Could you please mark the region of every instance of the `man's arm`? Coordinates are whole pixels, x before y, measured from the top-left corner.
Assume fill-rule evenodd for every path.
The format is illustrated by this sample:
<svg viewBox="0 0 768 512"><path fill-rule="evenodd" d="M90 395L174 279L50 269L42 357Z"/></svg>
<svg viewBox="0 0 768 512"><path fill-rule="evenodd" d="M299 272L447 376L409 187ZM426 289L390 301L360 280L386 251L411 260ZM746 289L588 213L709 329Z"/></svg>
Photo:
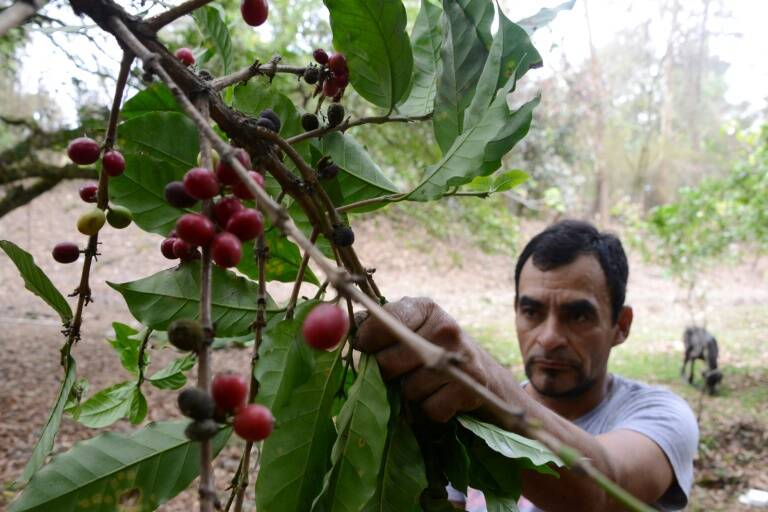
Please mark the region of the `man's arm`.
<svg viewBox="0 0 768 512"><path fill-rule="evenodd" d="M646 436L629 430L619 430L600 436L592 436L529 397L512 375L464 333L453 319L430 299L406 299L385 305L386 309L414 331L434 343L464 356L462 369L509 403L524 410L527 418L540 421L544 428L566 444L578 450L603 473L643 501L650 503L656 501L673 482L673 473L669 462L660 447ZM481 399L448 377L423 367L414 353L395 339L378 320L372 318L364 321L359 330L356 349L375 354L385 380L400 378L404 397L409 400L421 402L422 409L433 421L444 422L461 412L471 412L504 428L511 428L500 419L490 415ZM567 470L560 470L560 479L527 471L523 477L523 494L538 506L549 511L568 510L608 511L621 510L593 481ZM553 485L557 485L557 493L552 492Z"/></svg>

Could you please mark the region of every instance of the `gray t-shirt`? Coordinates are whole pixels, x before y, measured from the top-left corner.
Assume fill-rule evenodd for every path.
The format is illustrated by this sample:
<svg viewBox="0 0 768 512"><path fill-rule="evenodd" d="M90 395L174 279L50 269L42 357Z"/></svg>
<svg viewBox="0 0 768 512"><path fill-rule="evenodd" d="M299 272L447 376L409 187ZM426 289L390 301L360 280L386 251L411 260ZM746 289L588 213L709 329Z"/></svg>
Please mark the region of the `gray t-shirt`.
<svg viewBox="0 0 768 512"><path fill-rule="evenodd" d="M654 441L662 450L670 462L675 476L675 481L654 506L661 511L679 510L686 507L693 480L693 459L697 450L699 434L698 427L694 414L686 402L674 393L666 389L641 383L614 375L607 395L599 405L583 416L572 422L594 436L619 429L625 429L639 432ZM471 491L467 504L467 510L480 511L485 509L484 505ZM523 498L520 504L520 512L542 512Z"/></svg>

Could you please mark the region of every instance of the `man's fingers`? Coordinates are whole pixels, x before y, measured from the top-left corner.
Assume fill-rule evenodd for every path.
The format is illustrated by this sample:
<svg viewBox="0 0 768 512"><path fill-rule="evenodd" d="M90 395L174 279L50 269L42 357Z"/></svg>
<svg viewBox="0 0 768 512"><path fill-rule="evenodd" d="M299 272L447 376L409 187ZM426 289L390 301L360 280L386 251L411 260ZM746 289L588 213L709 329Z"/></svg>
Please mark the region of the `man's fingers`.
<svg viewBox="0 0 768 512"><path fill-rule="evenodd" d="M428 417L434 421L441 423L445 423L458 413L475 409L481 405L480 399L468 394L461 384L456 382L452 382L444 385L422 402L422 409Z"/></svg>
<svg viewBox="0 0 768 512"><path fill-rule="evenodd" d="M396 378L417 368L422 365L421 361L412 350L403 344L395 344L377 352L374 354L379 364L382 376L385 381Z"/></svg>
<svg viewBox="0 0 768 512"><path fill-rule="evenodd" d="M452 380L446 374L422 367L402 377L401 385L404 398L409 401L422 401L434 393L441 387Z"/></svg>
<svg viewBox="0 0 768 512"><path fill-rule="evenodd" d="M406 297L396 302L387 304L382 307L410 329L416 331L422 326L431 313L435 305L430 299L422 298L410 298ZM380 351L398 341L396 337L390 332L378 318L370 316L362 324L358 332L355 348L368 353Z"/></svg>

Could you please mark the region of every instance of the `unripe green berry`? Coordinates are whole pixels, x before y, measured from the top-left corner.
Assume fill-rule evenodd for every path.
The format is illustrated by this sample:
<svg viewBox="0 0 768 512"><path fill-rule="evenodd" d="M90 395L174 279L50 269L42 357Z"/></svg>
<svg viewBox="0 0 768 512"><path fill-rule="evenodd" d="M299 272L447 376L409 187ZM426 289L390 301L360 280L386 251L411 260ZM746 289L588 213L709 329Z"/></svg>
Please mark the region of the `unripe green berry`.
<svg viewBox="0 0 768 512"><path fill-rule="evenodd" d="M177 348L184 351L199 351L203 345L205 340L205 333L201 323L192 319L180 319L171 323L168 329L168 336L169 342Z"/></svg>
<svg viewBox="0 0 768 512"><path fill-rule="evenodd" d="M117 229L122 229L130 225L133 219L132 213L128 208L117 205L112 205L109 209L106 215L107 222L113 227Z"/></svg>
<svg viewBox="0 0 768 512"><path fill-rule="evenodd" d="M77 222L77 228L82 234L90 236L96 234L103 226L106 220L104 212L101 209L95 208L94 209L82 215Z"/></svg>

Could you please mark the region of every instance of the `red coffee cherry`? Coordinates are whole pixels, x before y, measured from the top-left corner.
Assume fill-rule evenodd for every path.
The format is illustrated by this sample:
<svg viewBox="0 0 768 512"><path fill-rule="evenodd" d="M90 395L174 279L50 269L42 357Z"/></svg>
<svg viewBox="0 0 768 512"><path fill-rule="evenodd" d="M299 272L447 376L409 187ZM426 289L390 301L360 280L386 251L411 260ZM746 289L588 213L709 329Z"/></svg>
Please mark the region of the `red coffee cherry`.
<svg viewBox="0 0 768 512"><path fill-rule="evenodd" d="M122 175L125 169L125 160L122 154L116 150L109 150L102 156L102 165L104 170L109 176L114 177Z"/></svg>
<svg viewBox="0 0 768 512"><path fill-rule="evenodd" d="M175 53L176 58L180 61L186 66L189 66L194 64L196 60L194 55L192 51L188 48L184 47L185 48L179 48Z"/></svg>
<svg viewBox="0 0 768 512"><path fill-rule="evenodd" d="M232 215L237 212L241 211L245 208L242 204L239 199L229 196L231 197L225 197L217 201L213 206L213 214L216 221L221 227L225 227Z"/></svg>
<svg viewBox="0 0 768 512"><path fill-rule="evenodd" d="M234 169L231 167L222 159L216 167L216 176L221 184L232 186L238 183L239 179ZM249 154L242 148L235 148L235 156L246 169L251 169L252 165Z"/></svg>
<svg viewBox="0 0 768 512"><path fill-rule="evenodd" d="M335 53L329 57L328 66L332 73L336 75L348 74L348 70L347 63L345 56L341 53Z"/></svg>
<svg viewBox="0 0 768 512"><path fill-rule="evenodd" d="M234 195L241 199L247 200L251 200L255 199L255 196L251 194L250 190L246 186L242 181L238 181L238 183L233 186L232 191ZM264 182L264 178L258 173L254 171L249 171L249 176L256 182L257 186L263 188Z"/></svg>
<svg viewBox="0 0 768 512"><path fill-rule="evenodd" d="M164 195L166 202L173 207L182 209L185 208L190 208L196 204L197 200L189 195L186 191L184 184L180 181L174 181L167 184L164 189Z"/></svg>
<svg viewBox="0 0 768 512"><path fill-rule="evenodd" d="M67 152L70 159L75 163L79 165L87 165L95 163L98 160L100 152L100 148L97 142L92 139L85 137L81 137L73 140L69 143Z"/></svg>
<svg viewBox="0 0 768 512"><path fill-rule="evenodd" d="M199 258L199 253L194 246L189 244L180 238L175 238L173 245L173 252L175 256L185 262L193 260Z"/></svg>
<svg viewBox="0 0 768 512"><path fill-rule="evenodd" d="M215 227L212 221L203 215L197 214L183 214L176 223L176 229L179 237L189 244L197 246L203 246L208 244L212 240L216 233Z"/></svg>
<svg viewBox="0 0 768 512"><path fill-rule="evenodd" d="M64 264L72 263L78 260L80 253L79 247L75 244L70 242L62 242L55 245L52 251L52 256L55 261Z"/></svg>
<svg viewBox="0 0 768 512"><path fill-rule="evenodd" d="M193 198L201 200L211 199L219 193L219 184L214 174L204 168L198 167L189 170L184 176L183 181L185 191Z"/></svg>
<svg viewBox="0 0 768 512"><path fill-rule="evenodd" d="M174 246L177 239L175 238L165 238L161 244L161 252L165 258L172 260L177 259L180 257L174 252Z"/></svg>
<svg viewBox="0 0 768 512"><path fill-rule="evenodd" d="M268 437L272 432L274 425L274 418L270 410L264 406L259 404L250 404L240 409L235 416L233 424L235 432L242 438L248 441L254 442L262 440Z"/></svg>
<svg viewBox="0 0 768 512"><path fill-rule="evenodd" d="M240 241L233 233L223 232L215 236L211 245L211 255L214 263L224 268L228 268L236 266L240 261L242 253L242 246Z"/></svg>
<svg viewBox="0 0 768 512"><path fill-rule="evenodd" d="M305 341L311 346L317 349L327 350L335 346L340 342L347 332L349 327L349 320L347 312L335 305L327 303L321 303L311 310L305 319L302 327L302 331Z"/></svg>
<svg viewBox="0 0 768 512"><path fill-rule="evenodd" d="M243 242L254 239L260 235L263 231L263 219L262 215L259 211L252 209L246 209L233 214L226 225L226 231L235 235Z"/></svg>
<svg viewBox="0 0 768 512"><path fill-rule="evenodd" d="M332 76L332 80L339 89L344 89L349 83L349 77L348 73L343 73L341 74L335 74Z"/></svg>
<svg viewBox="0 0 768 512"><path fill-rule="evenodd" d="M328 78L323 84L323 88L322 90L324 95L328 97L334 97L339 93L340 89L334 80Z"/></svg>
<svg viewBox="0 0 768 512"><path fill-rule="evenodd" d="M246 401L248 393L248 383L244 377L238 374L229 372L218 374L212 379L212 395L214 400L219 408L225 411L232 411L237 409L244 405Z"/></svg>
<svg viewBox="0 0 768 512"><path fill-rule="evenodd" d="M326 51L322 48L318 48L313 51L313 56L316 62L322 65L328 64L329 57Z"/></svg>
<svg viewBox="0 0 768 512"><path fill-rule="evenodd" d="M90 203L97 203L98 187L97 183L88 183L83 185L79 189L79 195L81 199L85 202Z"/></svg>
<svg viewBox="0 0 768 512"><path fill-rule="evenodd" d="M260 26L268 19L268 5L266 0L243 0L241 4L241 13L243 18L246 23L252 26Z"/></svg>

